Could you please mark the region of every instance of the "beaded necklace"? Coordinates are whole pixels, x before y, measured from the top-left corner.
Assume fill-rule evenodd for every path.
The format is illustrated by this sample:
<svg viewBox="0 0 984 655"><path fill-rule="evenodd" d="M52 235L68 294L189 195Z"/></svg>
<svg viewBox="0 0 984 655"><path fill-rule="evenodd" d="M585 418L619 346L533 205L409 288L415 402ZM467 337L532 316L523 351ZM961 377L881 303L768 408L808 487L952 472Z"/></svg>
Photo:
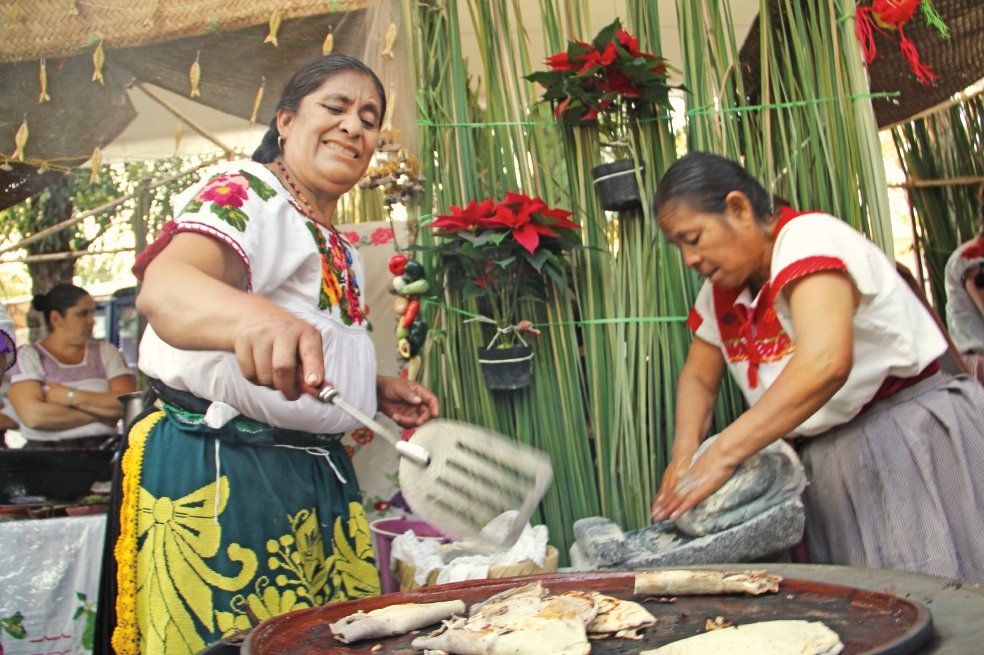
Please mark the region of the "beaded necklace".
<svg viewBox="0 0 984 655"><path fill-rule="evenodd" d="M343 322L348 325L364 323L365 311L360 306L360 294L356 277L352 269L352 258L336 228L332 225L327 225L331 237L326 240L321 229L322 225L317 219L313 208L289 174L281 159L277 157L276 162L288 184L292 187L298 199L307 209L306 217L310 222L308 226L317 245L322 259L322 284L319 296L319 308L323 310L335 306L339 307Z"/></svg>

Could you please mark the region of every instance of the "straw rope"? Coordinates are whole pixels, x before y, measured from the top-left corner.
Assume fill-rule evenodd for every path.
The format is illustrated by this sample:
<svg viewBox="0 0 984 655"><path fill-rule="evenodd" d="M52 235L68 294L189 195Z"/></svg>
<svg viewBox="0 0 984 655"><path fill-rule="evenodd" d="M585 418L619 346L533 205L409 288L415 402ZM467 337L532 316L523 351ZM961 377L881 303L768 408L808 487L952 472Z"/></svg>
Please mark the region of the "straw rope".
<svg viewBox="0 0 984 655"><path fill-rule="evenodd" d="M229 31L267 23L275 10L280 10L283 20L333 12L350 11L367 7L373 0L223 0L76 0L78 15L70 14L71 0L35 0L19 3L18 30L7 29L0 43L0 62L24 61L44 57L55 58L78 54L97 41L102 41L106 49L150 44L199 35L218 29ZM9 24L12 5L0 6L0 26Z"/></svg>

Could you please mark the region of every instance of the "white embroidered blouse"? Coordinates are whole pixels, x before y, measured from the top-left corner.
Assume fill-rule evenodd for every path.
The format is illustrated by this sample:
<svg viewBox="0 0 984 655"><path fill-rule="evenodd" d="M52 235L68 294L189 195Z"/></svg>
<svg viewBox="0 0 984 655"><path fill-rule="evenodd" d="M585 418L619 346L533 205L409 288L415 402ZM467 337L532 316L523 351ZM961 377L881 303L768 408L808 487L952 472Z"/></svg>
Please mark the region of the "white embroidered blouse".
<svg viewBox="0 0 984 655"><path fill-rule="evenodd" d="M376 412L376 361L363 302L362 285L365 275L360 255L337 230L326 228L307 218L276 176L263 165L252 161L234 161L218 165L203 174L201 182L183 192L177 199L175 232L195 232L208 235L229 246L243 261L247 271L244 290L262 296L321 331L327 380L337 387L345 398L370 416ZM186 351L169 346L148 326L140 345L139 368L146 374L176 388L213 402L207 417L214 428L230 419L236 412L273 426L319 434L340 433L361 426L344 412L306 395L291 403L279 391L255 385L244 378L234 353L217 351Z"/></svg>

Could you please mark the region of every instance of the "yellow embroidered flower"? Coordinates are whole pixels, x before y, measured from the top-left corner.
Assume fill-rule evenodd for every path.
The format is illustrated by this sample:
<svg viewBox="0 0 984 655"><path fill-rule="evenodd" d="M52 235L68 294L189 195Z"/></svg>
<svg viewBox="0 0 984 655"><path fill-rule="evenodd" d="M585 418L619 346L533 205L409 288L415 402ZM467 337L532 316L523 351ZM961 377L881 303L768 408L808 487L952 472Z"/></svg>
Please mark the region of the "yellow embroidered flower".
<svg viewBox="0 0 984 655"><path fill-rule="evenodd" d="M192 613L210 633L216 631L211 588L233 591L241 589L253 578L257 569L257 557L253 552L234 543L227 548L228 559L242 564L239 574L231 578L213 572L203 560L216 556L221 542L221 527L215 518L225 510L229 492L227 477L221 477L217 505L215 483L210 484L176 501L166 497L156 498L141 486L138 504L138 536L144 538L137 557L138 584L137 591L138 622L142 653L149 655L162 654L195 653L206 645L200 637Z"/></svg>

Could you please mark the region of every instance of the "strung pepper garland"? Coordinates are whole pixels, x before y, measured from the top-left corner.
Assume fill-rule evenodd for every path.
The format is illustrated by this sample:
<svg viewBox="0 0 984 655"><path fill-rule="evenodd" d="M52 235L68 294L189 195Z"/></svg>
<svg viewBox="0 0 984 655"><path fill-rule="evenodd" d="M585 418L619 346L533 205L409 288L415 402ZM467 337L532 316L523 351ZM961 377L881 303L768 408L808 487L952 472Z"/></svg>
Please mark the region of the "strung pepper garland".
<svg viewBox="0 0 984 655"><path fill-rule="evenodd" d="M921 8L928 24L935 26L944 38L949 38L948 30L930 0L874 0L870 6L858 7L856 11L856 34L861 43L868 65L873 62L877 54L877 50L874 39L874 31L877 30L887 36L886 30L897 30L899 34L900 48L912 71L923 85L929 86L941 77L932 71L931 67L921 62L914 43L904 34L903 27L912 17L917 9Z"/></svg>
<svg viewBox="0 0 984 655"><path fill-rule="evenodd" d="M423 320L418 320L422 302L418 297L429 292L429 284L425 278L424 266L419 262L408 258L402 254L396 254L391 257L388 263L389 271L394 274L393 289L397 295L394 304L394 310L400 318L397 324L396 335L398 339L398 353L408 362L402 374L412 380L416 380L421 368L422 362L420 351L425 342L429 327Z"/></svg>

